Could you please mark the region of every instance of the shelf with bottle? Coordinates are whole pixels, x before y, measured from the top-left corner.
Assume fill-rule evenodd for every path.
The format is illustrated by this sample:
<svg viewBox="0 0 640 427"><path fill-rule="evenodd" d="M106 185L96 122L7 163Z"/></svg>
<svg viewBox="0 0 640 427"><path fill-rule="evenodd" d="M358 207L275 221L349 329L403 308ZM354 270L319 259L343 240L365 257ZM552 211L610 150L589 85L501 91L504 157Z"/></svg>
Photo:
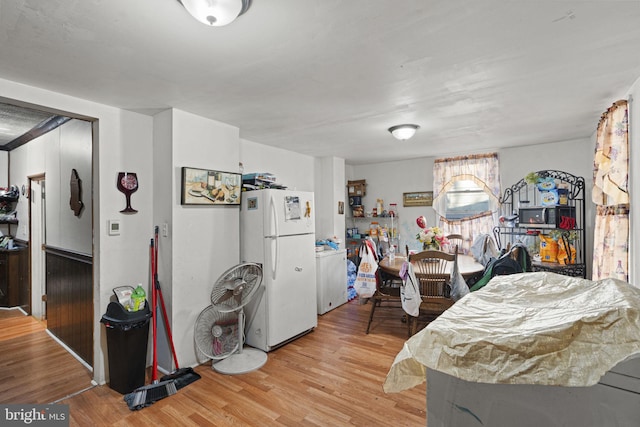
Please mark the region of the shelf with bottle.
<svg viewBox="0 0 640 427"><path fill-rule="evenodd" d="M364 239L369 238L373 239L380 249L379 251L382 256L387 255L389 246L394 246L395 254L399 253L399 240L398 229L395 222L395 217L393 223L379 222L376 220L384 217L374 217L368 218L368 224L364 224L351 228L346 228L346 245L349 258L357 256L357 252Z"/></svg>
<svg viewBox="0 0 640 427"><path fill-rule="evenodd" d="M378 216L356 217L349 217L346 219L350 220L354 227L361 226L363 223L370 222L368 223L375 222L383 226L397 226L399 219L397 215L392 216Z"/></svg>
<svg viewBox="0 0 640 427"><path fill-rule="evenodd" d="M351 237L356 238L369 235L367 236L377 237L383 229L390 238L398 238L398 217L371 217L369 218L362 218L367 221L363 221L355 220L352 222L353 226L346 229L347 238Z"/></svg>

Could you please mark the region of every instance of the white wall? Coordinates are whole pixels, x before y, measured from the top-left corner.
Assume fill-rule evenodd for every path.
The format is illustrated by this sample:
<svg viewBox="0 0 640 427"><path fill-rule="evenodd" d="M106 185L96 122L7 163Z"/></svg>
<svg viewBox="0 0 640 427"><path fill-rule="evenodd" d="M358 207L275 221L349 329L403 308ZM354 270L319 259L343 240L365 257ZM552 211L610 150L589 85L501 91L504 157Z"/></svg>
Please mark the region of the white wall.
<svg viewBox="0 0 640 427"><path fill-rule="evenodd" d="M60 192L52 192L60 197L48 197L46 210L47 216L47 244L56 246L80 253L91 255L93 247L92 214L91 196L92 192L92 123L80 120L71 120L58 128L60 135L60 149L58 173L54 177ZM70 204L71 192L70 185L71 175L73 168L77 172L80 182L81 195L84 206L77 217L71 209ZM50 212L57 214L57 221L51 221L49 217ZM47 189L51 188L52 180L48 176L47 183Z"/></svg>
<svg viewBox="0 0 640 427"><path fill-rule="evenodd" d="M190 167L237 172L239 160L239 128L178 110L172 110L172 166L166 170L156 170L157 174L171 174L173 182L166 199L172 206L172 243L173 253L171 282L162 289L170 288L171 314L174 341L180 365L191 366L197 363L193 337L193 328L199 313L210 304L210 297L213 284L224 271L239 263L239 206L181 206L181 167ZM159 269L162 274L162 264Z"/></svg>
<svg viewBox="0 0 640 427"><path fill-rule="evenodd" d="M20 188L29 186L28 177L37 174L45 174L47 193L52 196L46 198L47 232L47 245L88 255L92 254L93 237L92 232L92 205L91 201L92 187L92 131L90 122L79 120L71 120L57 128L17 148L10 153L11 168L10 181ZM14 234L17 239L28 241L29 237L29 201L25 195L21 195L17 210L19 226ZM69 205L70 195L70 181L72 168L76 170L81 180L82 199L84 206L79 216L75 216Z"/></svg>
<svg viewBox="0 0 640 427"><path fill-rule="evenodd" d="M499 154L501 178L501 183L503 190L521 179L529 172L544 170L555 170L564 171L579 176L584 177L587 182L592 175L593 159L595 146L593 141L589 138L579 139L532 146L517 147L499 150ZM591 189L589 185L587 199L591 200Z"/></svg>
<svg viewBox="0 0 640 427"><path fill-rule="evenodd" d="M171 320L173 311L173 262L174 244L173 237L174 233L173 206L176 202L174 197L173 150L173 109L168 109L154 116L153 123L153 225L159 227L158 242L158 274L168 315ZM163 322L158 322L158 366L170 373L172 365L172 360L165 329ZM162 231L165 223L168 231L165 236ZM148 351L149 363L151 365L152 351ZM183 362L179 359L179 364Z"/></svg>
<svg viewBox="0 0 640 427"><path fill-rule="evenodd" d="M242 139L240 147L240 161L243 164L244 174L256 172L267 172L275 175L277 183L287 186L289 189L303 191L314 191L314 157L303 155L285 150L256 143Z"/></svg>
<svg viewBox="0 0 640 427"><path fill-rule="evenodd" d="M352 165L347 167L347 180L358 180L365 179L367 183L366 194L362 200L366 212L371 212L376 205L376 199L382 199L384 203L384 209L388 210L391 203L397 203L398 216L399 250L404 254L406 245L414 249L419 248L414 236L420 231L415 221L418 216L425 216L429 225L434 225L436 216L432 207L403 207L403 192L433 191L433 158L425 157L411 160L363 165ZM347 206L347 216L346 227L358 227L361 232L368 230L371 221L383 221L383 219L368 218L364 219L353 219L351 211Z"/></svg>
<svg viewBox="0 0 640 427"><path fill-rule="evenodd" d="M112 295L112 288L127 283L146 282L148 275L146 257L152 221L151 198L151 157L152 119L147 116L57 93L0 79L0 91L4 98L17 100L58 110L72 117L82 116L98 119L97 144L93 146L95 183L93 196L94 252L94 379L100 383L105 382L106 340L104 328L99 321ZM137 171L141 189L133 196L133 204L140 207L139 214L126 216L118 213L124 206L124 197L115 187L116 173L122 170ZM120 236L107 236L107 219L121 218L122 232Z"/></svg>
<svg viewBox="0 0 640 427"><path fill-rule="evenodd" d="M316 239L322 239L337 238L342 240L341 249L345 248L344 235L345 237L345 216L348 210L348 204L345 200L345 163L344 159L332 157L324 157L316 159L315 174L315 192L314 196L315 200L316 216ZM343 214L339 214L339 202L343 203L344 209Z"/></svg>
<svg viewBox="0 0 640 427"><path fill-rule="evenodd" d="M436 221L435 211L430 207L402 207L402 192L433 191L433 170L434 158L421 158L404 161L362 165L352 165L347 167L347 180L367 179L367 193L363 200L366 212L372 211L378 198L383 198L386 210L390 203L398 203L399 216L400 250L402 254L406 243L411 248L418 248L415 237L419 229L415 222L418 216L424 215L429 225L434 225ZM590 203L591 197L591 182L594 143L590 138L532 146L518 147L498 150L499 156L502 191L522 178L529 172L547 169L556 169L584 177L587 184L585 193L587 204L587 261L591 259L591 249L593 238L594 210ZM355 221L351 218L347 218L347 227L358 226L366 229L373 219L369 218ZM458 155L469 154L461 151Z"/></svg>
<svg viewBox="0 0 640 427"><path fill-rule="evenodd" d="M59 133L55 130L32 140L32 143L23 145L15 149L11 153L10 158L11 163L10 180L12 184L22 188L23 184L28 189L29 183L27 177L29 176L46 173L46 158L58 158L59 148ZM18 226L12 229L13 234L17 239L25 241L29 239L28 229L29 225L29 219L28 214L29 204L28 194L20 195L17 207L17 218L19 222Z"/></svg>

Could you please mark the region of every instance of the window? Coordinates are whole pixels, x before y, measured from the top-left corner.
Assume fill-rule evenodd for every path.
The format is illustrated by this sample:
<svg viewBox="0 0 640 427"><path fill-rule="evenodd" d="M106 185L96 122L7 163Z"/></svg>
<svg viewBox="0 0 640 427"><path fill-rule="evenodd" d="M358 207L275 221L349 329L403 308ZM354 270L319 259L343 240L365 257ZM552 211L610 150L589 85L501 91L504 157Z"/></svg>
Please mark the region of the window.
<svg viewBox="0 0 640 427"><path fill-rule="evenodd" d="M445 192L445 218L448 220L458 220L471 217L486 212L490 210L489 203L489 195L472 180L460 180L454 182L452 186Z"/></svg>
<svg viewBox="0 0 640 427"><path fill-rule="evenodd" d="M462 252L467 253L474 238L482 234L491 234L497 220L500 192L498 153L487 153L438 159L434 159L433 170L433 188L434 192L433 207L439 219L438 224L446 234L462 234L466 239L463 243Z"/></svg>

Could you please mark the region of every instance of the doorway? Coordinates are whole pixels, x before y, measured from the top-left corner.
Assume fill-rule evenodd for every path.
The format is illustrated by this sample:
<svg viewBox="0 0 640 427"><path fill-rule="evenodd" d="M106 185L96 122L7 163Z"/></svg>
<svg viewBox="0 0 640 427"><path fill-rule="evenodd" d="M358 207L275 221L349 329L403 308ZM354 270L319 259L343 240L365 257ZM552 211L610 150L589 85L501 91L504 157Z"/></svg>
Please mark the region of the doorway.
<svg viewBox="0 0 640 427"><path fill-rule="evenodd" d="M92 118L63 112L0 97L1 110L14 111L18 117L29 116L35 111L54 118L45 120L46 126L41 125L3 145L2 149L8 152L8 182L22 184L23 193L18 208L19 225L15 227L15 240L28 248L25 252L27 268L25 290L30 294L21 308L38 321L46 320L47 334L60 344L91 371L94 362L93 349L94 342L93 295L95 285L93 277L93 166L97 158L94 154L97 141L97 121ZM69 207L70 175L72 171L81 177L83 209L77 213ZM52 197L45 201L46 190ZM34 170L43 173L33 174Z"/></svg>
<svg viewBox="0 0 640 427"><path fill-rule="evenodd" d="M42 321L46 320L46 273L45 258L43 248L46 243L46 216L44 199L45 195L45 174L38 175L29 177L29 239L31 274L31 286L27 286L31 294L30 300L31 308L28 312L35 318Z"/></svg>

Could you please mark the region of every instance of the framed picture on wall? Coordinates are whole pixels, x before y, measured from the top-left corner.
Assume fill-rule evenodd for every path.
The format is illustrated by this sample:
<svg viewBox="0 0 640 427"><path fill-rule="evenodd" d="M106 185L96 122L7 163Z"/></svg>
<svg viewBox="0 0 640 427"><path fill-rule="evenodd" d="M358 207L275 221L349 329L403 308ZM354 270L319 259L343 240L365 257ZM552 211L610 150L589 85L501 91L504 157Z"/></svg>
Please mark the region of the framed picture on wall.
<svg viewBox="0 0 640 427"><path fill-rule="evenodd" d="M240 205L242 182L242 175L237 173L186 167L182 167L181 205Z"/></svg>
<svg viewBox="0 0 640 427"><path fill-rule="evenodd" d="M422 192L411 192L403 193L403 207L426 206L432 206L433 200L433 191L424 191Z"/></svg>

